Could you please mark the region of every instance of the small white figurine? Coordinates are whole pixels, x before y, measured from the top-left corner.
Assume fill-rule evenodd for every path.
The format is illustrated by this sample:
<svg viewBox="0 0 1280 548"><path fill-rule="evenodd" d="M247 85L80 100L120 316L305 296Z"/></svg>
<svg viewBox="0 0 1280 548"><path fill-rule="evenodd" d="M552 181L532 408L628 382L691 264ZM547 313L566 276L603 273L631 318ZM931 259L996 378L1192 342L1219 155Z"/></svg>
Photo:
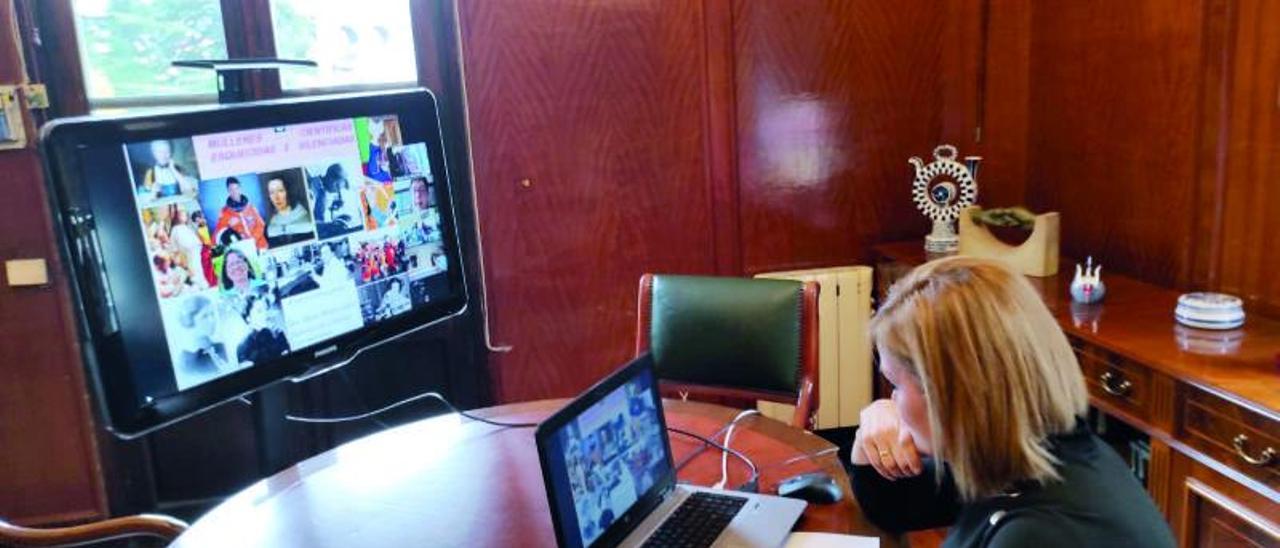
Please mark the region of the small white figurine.
<svg viewBox="0 0 1280 548"><path fill-rule="evenodd" d="M1076 265L1075 274L1070 286L1070 292L1072 299L1076 302L1084 304L1092 304L1100 301L1105 297L1106 291L1105 283L1100 279L1101 265L1093 266L1091 255L1087 260L1083 270L1079 264Z"/></svg>

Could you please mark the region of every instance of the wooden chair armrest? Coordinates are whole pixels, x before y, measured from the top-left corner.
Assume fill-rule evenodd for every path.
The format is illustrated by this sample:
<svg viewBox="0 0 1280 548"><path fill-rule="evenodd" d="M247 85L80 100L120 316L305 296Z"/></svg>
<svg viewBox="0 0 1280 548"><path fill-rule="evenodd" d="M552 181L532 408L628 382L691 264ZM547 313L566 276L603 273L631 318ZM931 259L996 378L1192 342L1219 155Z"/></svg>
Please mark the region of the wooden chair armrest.
<svg viewBox="0 0 1280 548"><path fill-rule="evenodd" d="M188 529L189 525L183 521L167 516L152 514L142 514L110 519L81 525L53 528L31 528L19 526L0 520L0 546L71 546L102 542L126 537L147 536L155 537L171 542Z"/></svg>
<svg viewBox="0 0 1280 548"><path fill-rule="evenodd" d="M812 380L806 377L802 381L796 406L791 423L793 427L805 430L814 430L816 427L816 406L814 402L816 394Z"/></svg>
<svg viewBox="0 0 1280 548"><path fill-rule="evenodd" d="M819 396L816 388L819 382L819 330L818 301L820 287L815 281L804 282L802 297L802 317L800 378L795 411L792 421L793 427L809 430L816 428L816 415L819 404Z"/></svg>

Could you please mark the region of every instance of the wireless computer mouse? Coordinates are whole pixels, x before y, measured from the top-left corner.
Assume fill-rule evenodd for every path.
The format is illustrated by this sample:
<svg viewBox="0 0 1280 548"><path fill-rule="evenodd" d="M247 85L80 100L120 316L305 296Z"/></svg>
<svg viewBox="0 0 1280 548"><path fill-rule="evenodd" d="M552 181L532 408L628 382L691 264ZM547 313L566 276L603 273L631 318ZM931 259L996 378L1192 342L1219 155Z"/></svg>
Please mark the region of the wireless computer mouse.
<svg viewBox="0 0 1280 548"><path fill-rule="evenodd" d="M817 504L832 504L841 500L843 496L842 490L836 482L830 475L820 472L802 474L786 479L779 483L777 490L779 496L794 498Z"/></svg>

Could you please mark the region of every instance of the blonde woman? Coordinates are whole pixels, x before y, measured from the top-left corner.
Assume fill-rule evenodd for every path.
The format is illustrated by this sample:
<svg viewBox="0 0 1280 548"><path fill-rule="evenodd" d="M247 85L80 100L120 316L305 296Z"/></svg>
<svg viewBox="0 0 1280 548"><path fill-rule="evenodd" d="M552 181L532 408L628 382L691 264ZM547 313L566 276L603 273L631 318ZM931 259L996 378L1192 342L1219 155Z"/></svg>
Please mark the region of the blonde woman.
<svg viewBox="0 0 1280 548"><path fill-rule="evenodd" d="M947 546L1013 547L1104 546L1174 546L1171 532L1147 494L1115 452L1090 433L1082 419L1088 404L1083 376L1064 334L1027 280L994 261L956 257L923 264L894 285L869 328L879 354L881 371L894 386L892 400L878 400L863 410L852 452L854 491L866 516L885 529L899 531L950 526Z"/></svg>

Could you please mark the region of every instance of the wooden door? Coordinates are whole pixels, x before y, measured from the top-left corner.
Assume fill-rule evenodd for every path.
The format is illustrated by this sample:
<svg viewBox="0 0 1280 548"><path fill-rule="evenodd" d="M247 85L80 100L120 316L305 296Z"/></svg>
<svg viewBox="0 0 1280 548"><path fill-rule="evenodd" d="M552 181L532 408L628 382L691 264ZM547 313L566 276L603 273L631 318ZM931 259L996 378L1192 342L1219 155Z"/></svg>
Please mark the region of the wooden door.
<svg viewBox="0 0 1280 548"><path fill-rule="evenodd" d="M706 51L702 3L655 0L604 2L551 0L535 2L458 2L477 201L487 279L488 311L495 343L511 345L510 352L490 355L495 397L500 402L570 395L592 384L627 359L633 353L637 284L642 272L711 273L715 267L706 160Z"/></svg>
<svg viewBox="0 0 1280 548"><path fill-rule="evenodd" d="M94 425L91 419L66 286L52 232L40 161L34 145L34 125L26 121L27 148L0 151L0 181L5 199L0 199L0 261L28 258L46 259L51 284L16 288L0 273L0 504L0 519L33 524L100 518L106 511L105 493L100 479ZM0 42L0 85L18 84L25 79L20 42L6 30L17 26L14 2L0 2L0 28L6 29Z"/></svg>

